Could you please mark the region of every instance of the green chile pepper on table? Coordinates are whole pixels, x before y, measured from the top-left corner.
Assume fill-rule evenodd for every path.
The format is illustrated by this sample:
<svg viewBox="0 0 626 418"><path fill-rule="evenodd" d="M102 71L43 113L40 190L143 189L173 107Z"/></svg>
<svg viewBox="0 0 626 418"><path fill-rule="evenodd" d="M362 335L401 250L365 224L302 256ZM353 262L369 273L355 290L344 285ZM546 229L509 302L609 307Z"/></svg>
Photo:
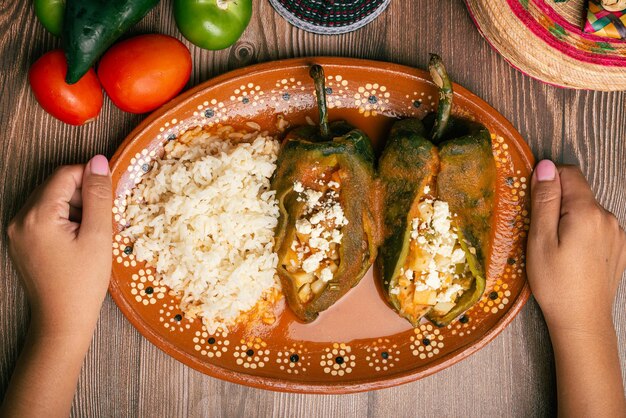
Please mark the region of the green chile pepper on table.
<svg viewBox="0 0 626 418"><path fill-rule="evenodd" d="M272 189L276 191L280 210L280 215L276 232L276 246L279 260L278 272L287 301L291 309L300 320L307 322L314 320L320 312L328 308L359 282L376 258L379 243L377 225L371 206L371 201L374 182L374 153L369 139L364 133L342 121L329 124L326 106L323 68L313 65L311 75L315 80L320 116L320 127L305 126L295 129L289 133L282 144L277 163L277 169L272 180ZM315 241L320 236L332 236L332 240L329 251ZM307 269L307 264L313 253L321 254L319 264L315 263ZM330 215L318 222L313 219L320 214ZM314 202L311 206L311 195Z"/></svg>
<svg viewBox="0 0 626 418"><path fill-rule="evenodd" d="M210 50L217 50L229 47L239 39L249 23L252 13L252 0L174 0L174 16L180 32L191 42L197 46Z"/></svg>
<svg viewBox="0 0 626 418"><path fill-rule="evenodd" d="M65 10L62 34L62 41L68 64L66 80L69 84L75 83L93 66L98 58L128 29L140 20L153 8L158 4L159 0L67 0Z"/></svg>
<svg viewBox="0 0 626 418"><path fill-rule="evenodd" d="M437 326L445 326L472 306L482 297L486 284L486 262L489 252L491 223L495 194L496 172L489 133L482 125L452 117L452 85L438 56L431 56L430 68L433 79L440 89L440 104L431 130L426 129L421 120L407 119L395 123L379 163L379 175L383 198L383 226L385 239L380 249L377 264L380 270L383 289L391 305L416 327L424 315ZM435 279L428 274L435 265L443 273ZM449 228L440 222L444 214L449 223ZM443 286L437 287L438 280L444 282Z"/></svg>

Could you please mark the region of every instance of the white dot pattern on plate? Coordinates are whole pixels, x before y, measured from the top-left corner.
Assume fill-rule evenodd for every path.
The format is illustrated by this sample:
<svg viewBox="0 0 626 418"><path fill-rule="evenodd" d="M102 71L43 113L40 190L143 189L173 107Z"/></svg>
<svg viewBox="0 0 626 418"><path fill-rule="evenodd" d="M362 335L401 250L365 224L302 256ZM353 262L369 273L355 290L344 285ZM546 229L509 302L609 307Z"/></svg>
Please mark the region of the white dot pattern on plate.
<svg viewBox="0 0 626 418"><path fill-rule="evenodd" d="M256 369L265 367L270 360L270 351L267 347L267 343L258 337L254 337L250 341L240 340L240 345L237 345L234 349L233 355L235 359L236 364L245 368Z"/></svg>
<svg viewBox="0 0 626 418"><path fill-rule="evenodd" d="M373 368L376 372L386 371L394 367L399 359L400 351L398 348L397 344L392 344L389 339L384 339L380 338L377 340L372 342L366 349L366 353L365 360L369 367Z"/></svg>
<svg viewBox="0 0 626 418"><path fill-rule="evenodd" d="M352 373L356 365L356 355L353 354L351 346L344 343L333 343L332 347L327 347L320 358L320 365L323 369L323 372L332 376L343 376Z"/></svg>
<svg viewBox="0 0 626 418"><path fill-rule="evenodd" d="M277 352L276 362L279 366L279 369L289 374L294 374L296 375L302 372L306 372L311 363L310 362L310 357L308 354L308 349L302 344L298 344L294 343L291 347L283 347L283 349Z"/></svg>
<svg viewBox="0 0 626 418"><path fill-rule="evenodd" d="M410 337L411 344L409 346L412 355L422 360L429 358L432 358L440 353L444 346L444 336L439 328L429 323L424 323L413 330L415 335Z"/></svg>

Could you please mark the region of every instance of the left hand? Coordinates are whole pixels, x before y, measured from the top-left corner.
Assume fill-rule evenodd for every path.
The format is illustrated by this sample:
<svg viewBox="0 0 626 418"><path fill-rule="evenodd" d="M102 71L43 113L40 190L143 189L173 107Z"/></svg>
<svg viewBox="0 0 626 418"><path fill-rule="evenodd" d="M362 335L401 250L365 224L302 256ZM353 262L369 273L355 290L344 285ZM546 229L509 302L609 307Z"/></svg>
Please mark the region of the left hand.
<svg viewBox="0 0 626 418"><path fill-rule="evenodd" d="M110 279L112 260L111 244L112 228L112 191L108 162L104 156L99 155L90 160L86 165L63 166L56 170L31 196L24 207L8 226L9 253L21 277L31 308L31 327L37 333L44 333L48 336L58 336L79 335L91 338Z"/></svg>

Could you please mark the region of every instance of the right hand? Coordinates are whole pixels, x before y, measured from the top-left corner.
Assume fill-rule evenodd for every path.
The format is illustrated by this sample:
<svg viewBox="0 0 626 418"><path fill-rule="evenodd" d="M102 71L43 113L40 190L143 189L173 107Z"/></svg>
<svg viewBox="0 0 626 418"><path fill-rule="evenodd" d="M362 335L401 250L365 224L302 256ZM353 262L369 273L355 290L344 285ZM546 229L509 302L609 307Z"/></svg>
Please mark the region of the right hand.
<svg viewBox="0 0 626 418"><path fill-rule="evenodd" d="M527 250L527 274L532 291L541 308L550 330L566 329L584 332L612 325L612 307L622 274L626 267L626 233L621 229L616 217L600 206L580 170L572 165L556 167L550 160L542 160L536 166L531 183L531 194L532 208Z"/></svg>

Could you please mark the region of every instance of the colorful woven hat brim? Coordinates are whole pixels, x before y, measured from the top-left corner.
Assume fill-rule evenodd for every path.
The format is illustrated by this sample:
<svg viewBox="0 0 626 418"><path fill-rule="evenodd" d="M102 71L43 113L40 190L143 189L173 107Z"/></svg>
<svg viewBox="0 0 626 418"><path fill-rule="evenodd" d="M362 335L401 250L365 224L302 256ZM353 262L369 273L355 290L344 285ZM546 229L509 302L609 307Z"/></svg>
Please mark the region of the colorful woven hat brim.
<svg viewBox="0 0 626 418"><path fill-rule="evenodd" d="M581 28L571 23L554 10L555 4L553 0L465 0L474 21L483 37L513 66L525 74L547 83L568 88L600 90L607 91L626 90L626 41L606 38L584 33Z"/></svg>
<svg viewBox="0 0 626 418"><path fill-rule="evenodd" d="M332 1L324 0L269 0L270 3L280 15L293 25L309 32L328 35L347 33L358 29L368 24L380 15L390 4L391 0L336 0Z"/></svg>

